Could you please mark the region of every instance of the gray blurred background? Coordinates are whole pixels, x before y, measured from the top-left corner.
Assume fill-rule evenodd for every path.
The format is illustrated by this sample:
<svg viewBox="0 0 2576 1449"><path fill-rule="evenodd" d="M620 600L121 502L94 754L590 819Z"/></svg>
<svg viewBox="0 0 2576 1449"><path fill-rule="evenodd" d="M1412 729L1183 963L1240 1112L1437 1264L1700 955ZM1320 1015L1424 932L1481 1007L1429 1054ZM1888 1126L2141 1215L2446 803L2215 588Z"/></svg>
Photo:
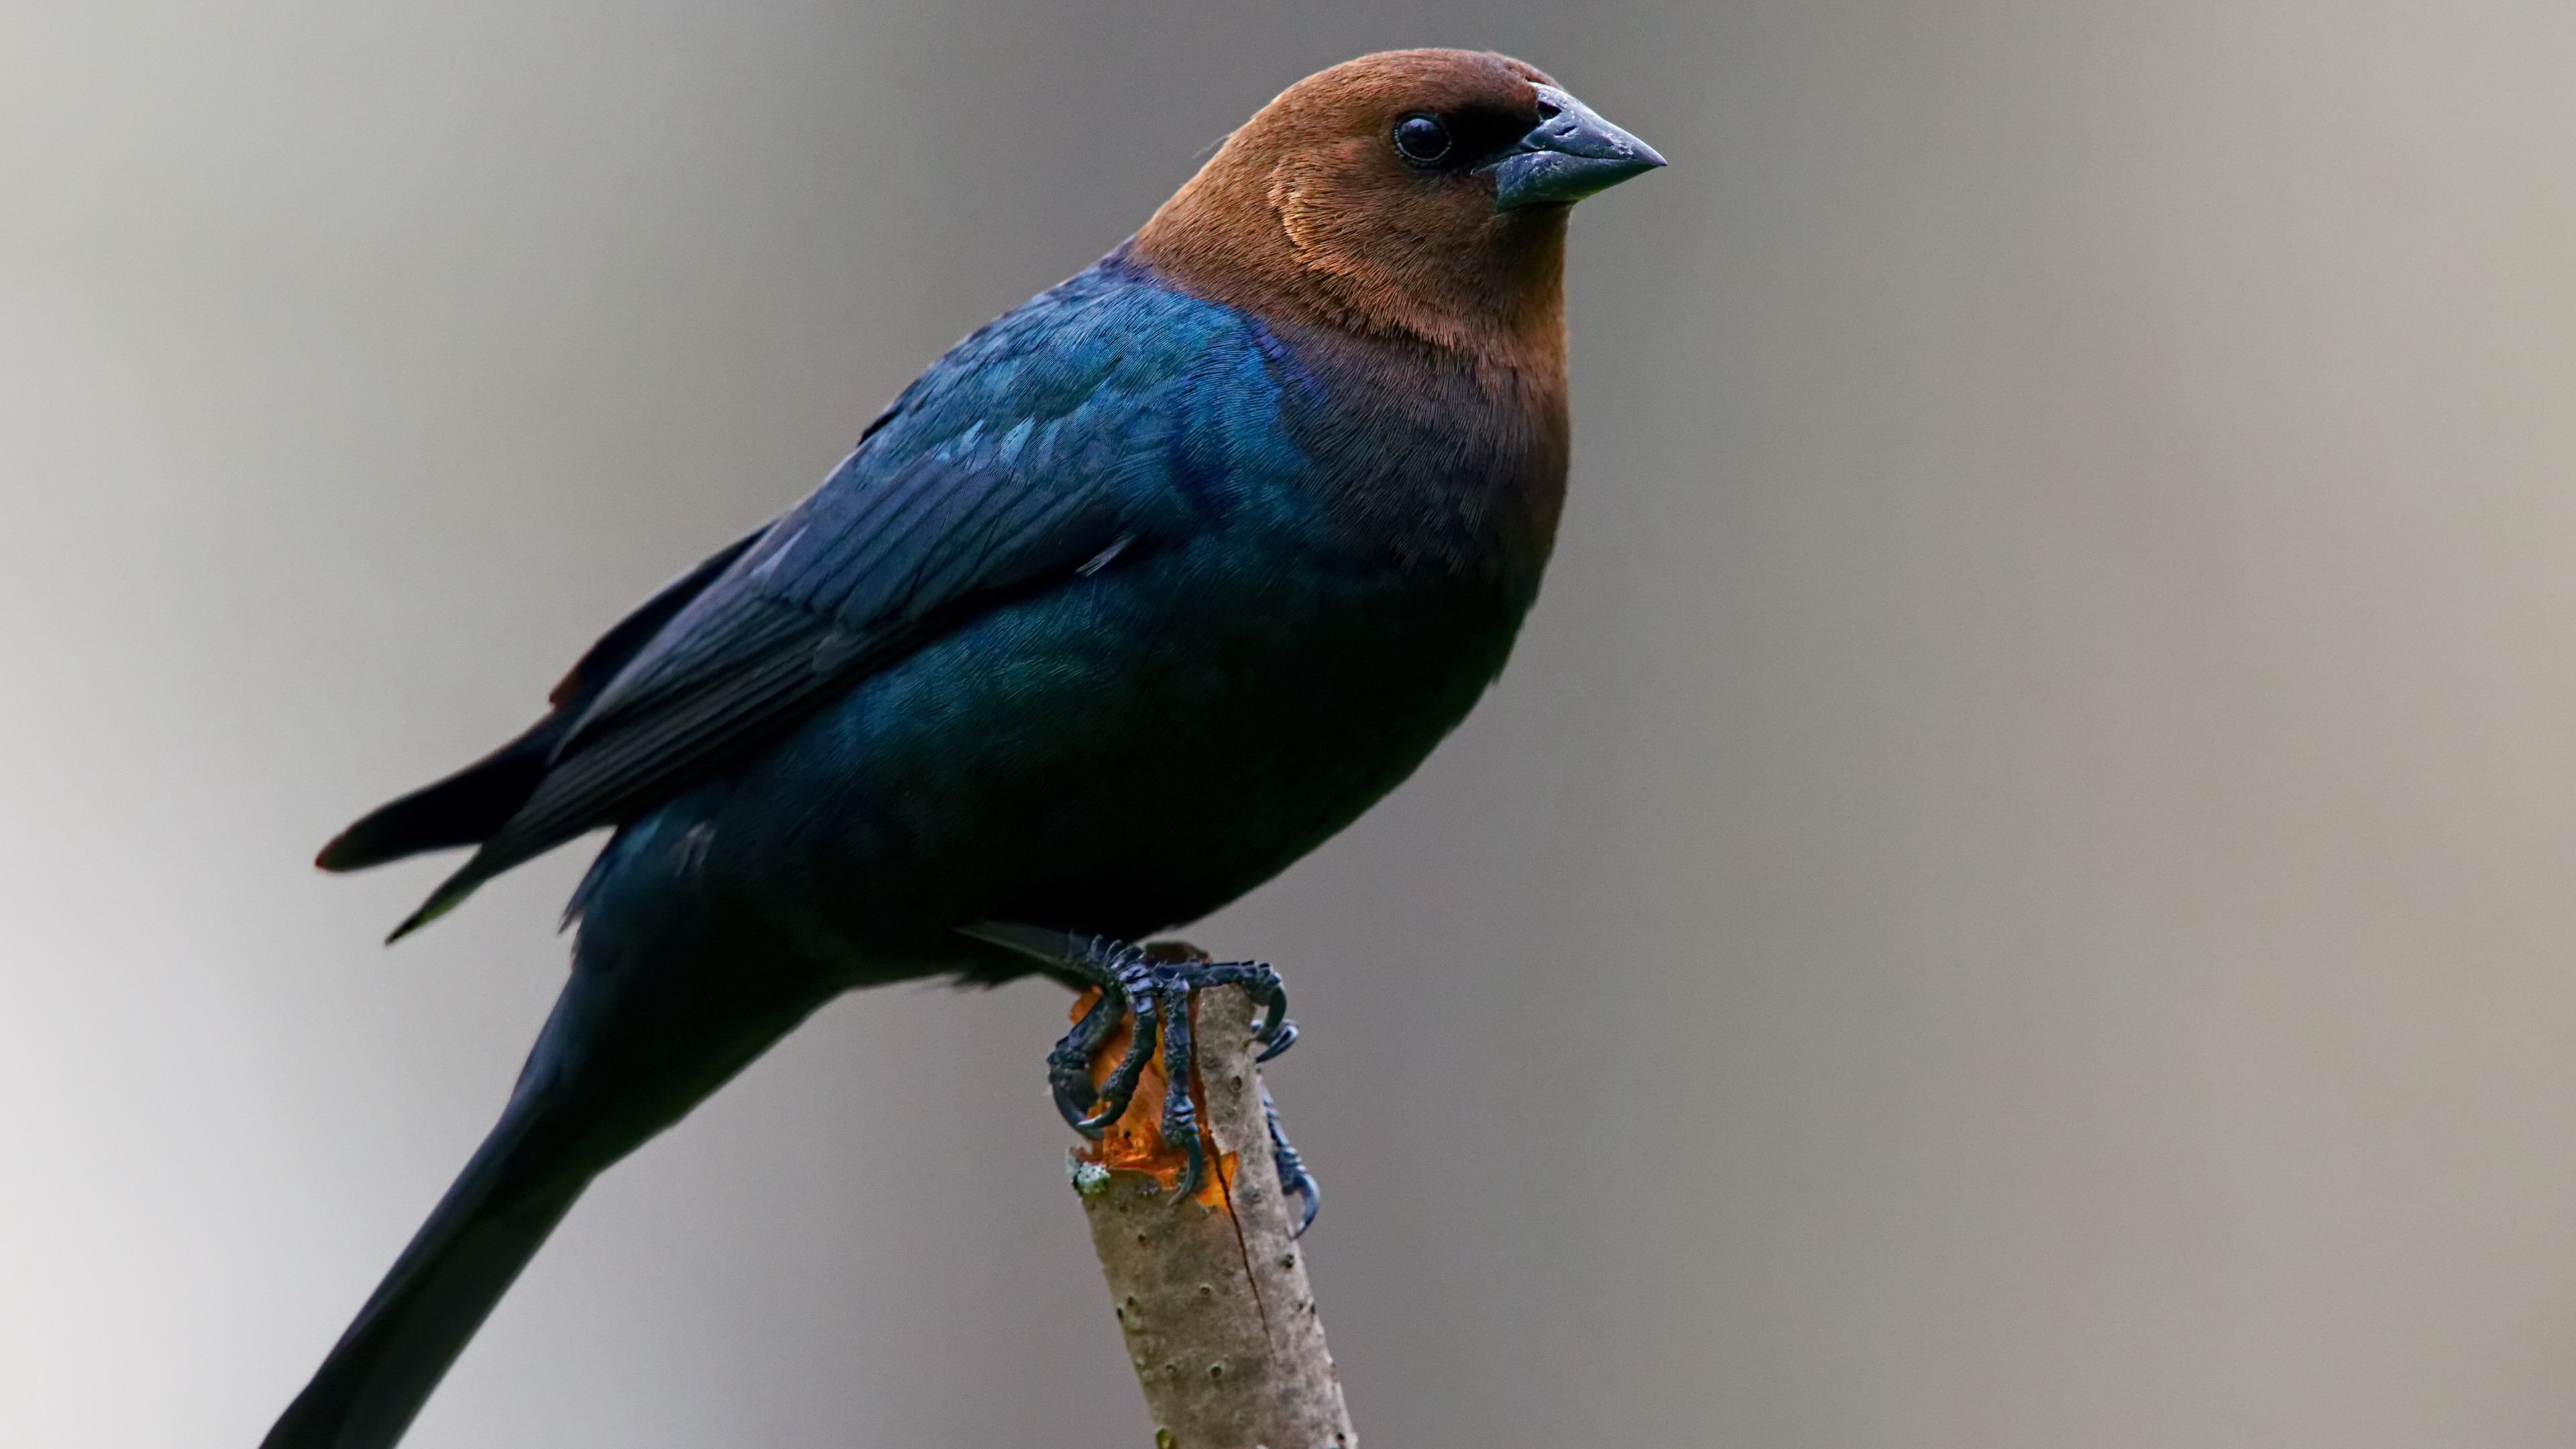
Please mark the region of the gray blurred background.
<svg viewBox="0 0 2576 1449"><path fill-rule="evenodd" d="M1311 1259L1359 1425L1376 1446L2504 1446L2576 1440L2576 84L2576 11L2562 3L2009 3L667 4L13 3L0 31L0 1443L248 1447L303 1380L485 1129L562 974L553 916L588 850L548 858L392 953L375 943L444 865L325 881L305 862L348 817L515 732L578 649L657 583L808 489L883 400L960 333L1115 244L1246 113L1304 72L1393 44L1491 45L1535 61L1675 163L1580 210L1571 254L1576 479L1552 580L1505 681L1413 783L1316 858L1192 935L1284 966L1308 1037L1272 1076L1329 1193ZM1146 1427L1063 1174L1040 1064L1066 1003L1032 984L980 996L907 988L844 1001L594 1189L421 1419L417 1447L1136 1445Z"/></svg>

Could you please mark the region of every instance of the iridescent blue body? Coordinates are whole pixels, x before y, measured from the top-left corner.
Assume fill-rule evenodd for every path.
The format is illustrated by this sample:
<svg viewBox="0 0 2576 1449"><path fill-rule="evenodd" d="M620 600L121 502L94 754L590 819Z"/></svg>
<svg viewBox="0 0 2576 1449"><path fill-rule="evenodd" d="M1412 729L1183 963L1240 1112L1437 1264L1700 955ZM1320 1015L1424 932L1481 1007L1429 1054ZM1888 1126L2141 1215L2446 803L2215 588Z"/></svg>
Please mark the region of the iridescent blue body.
<svg viewBox="0 0 2576 1449"><path fill-rule="evenodd" d="M1257 319L1182 295L1114 259L1009 314L934 368L815 500L777 526L792 539L803 516L847 511L890 457L966 444L1033 469L1105 466L1115 473L1113 514L1062 556L1086 553L1062 578L999 602L860 682L730 779L649 814L605 858L583 931L584 949L622 934L611 911L623 872L658 868L687 893L739 893L833 958L827 969L859 982L915 974L947 952L947 925L987 917L1137 936L1200 916L1270 877L1391 788L1452 727L1497 670L1538 582L1535 568L1401 558L1336 515L1331 484L1356 469L1327 450L1355 445L1298 415L1342 410L1330 381ZM1462 437L1414 466L1455 469L1469 488L1562 460L1495 457L1471 417L1453 417ZM798 542L775 574L798 593L827 594L840 583L826 565L798 574ZM1104 432L1119 435L1114 464L1081 459ZM969 974L1024 968L980 956L956 961ZM654 840L686 837L690 848L660 866ZM1073 416L1083 427L1031 427L1048 416ZM756 574L767 542L745 557Z"/></svg>
<svg viewBox="0 0 2576 1449"><path fill-rule="evenodd" d="M604 849L577 899L576 978L549 1039L586 1056L613 1049L605 1022L638 1011L655 1018L596 1089L628 1109L664 1102L613 1129L596 1151L618 1151L708 1090L703 1067L656 1086L667 1063L745 1063L794 1021L846 988L942 973L998 981L1036 969L1029 959L957 934L959 924L1003 919L1134 939L1206 914L1269 878L1351 820L1410 773L1496 676L1538 584L1547 520L1424 515L1400 538L1367 533L1339 496L1400 457L1418 497L1553 498L1562 474L1561 427L1486 427L1481 417L1448 411L1450 436L1389 440L1329 421L1378 405L1337 391L1384 384L1383 372L1336 339L1290 339L1235 309L1190 298L1116 254L971 336L916 384L817 494L766 531L710 590L765 588L814 608L850 584L832 562L834 529L917 459L945 456L951 468L1097 469L1114 477L1109 503L1043 586L1016 590L870 674L746 760L644 812ZM1413 393L1458 400L1428 378ZM1537 542L1511 559L1503 537Z"/></svg>

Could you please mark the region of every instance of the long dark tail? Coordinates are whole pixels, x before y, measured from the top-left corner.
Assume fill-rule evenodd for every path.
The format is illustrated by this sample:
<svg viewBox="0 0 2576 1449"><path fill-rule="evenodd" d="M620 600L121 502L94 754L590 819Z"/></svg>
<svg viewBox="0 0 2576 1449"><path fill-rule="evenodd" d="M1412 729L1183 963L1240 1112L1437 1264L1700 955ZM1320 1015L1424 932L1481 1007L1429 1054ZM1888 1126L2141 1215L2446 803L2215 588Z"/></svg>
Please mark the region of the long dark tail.
<svg viewBox="0 0 2576 1449"><path fill-rule="evenodd" d="M586 925L571 977L533 1048L499 1122L305 1388L263 1441L263 1449L391 1449L455 1359L593 1177L687 1113L838 990L838 980L785 975L766 983L663 958L606 962Z"/></svg>
<svg viewBox="0 0 2576 1449"><path fill-rule="evenodd" d="M263 1449L386 1449L395 1444L485 1318L588 1184L589 1174L529 1182L524 1150L539 1107L523 1097L506 1113L309 1383L263 1441Z"/></svg>

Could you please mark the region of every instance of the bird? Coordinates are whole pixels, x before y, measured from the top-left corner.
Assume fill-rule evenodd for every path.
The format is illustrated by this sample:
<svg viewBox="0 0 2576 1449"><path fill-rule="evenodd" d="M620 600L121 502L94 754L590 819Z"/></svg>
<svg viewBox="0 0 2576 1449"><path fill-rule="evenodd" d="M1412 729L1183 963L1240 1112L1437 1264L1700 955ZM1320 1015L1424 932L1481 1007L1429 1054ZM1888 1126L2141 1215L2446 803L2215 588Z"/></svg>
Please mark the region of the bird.
<svg viewBox="0 0 2576 1449"><path fill-rule="evenodd" d="M1562 272L1571 204L1666 163L1529 64L1487 51L1407 50L1362 56L1295 82L1236 129L1139 230L1094 264L968 335L894 398L812 495L655 593L573 664L535 725L478 762L358 819L317 857L335 873L452 847L473 852L393 934L418 930L498 874L599 828L612 831L570 900L571 971L494 1128L264 1442L265 1449L382 1449L397 1442L490 1311L593 1178L691 1110L823 1004L854 988L932 977L979 985L1037 974L1104 993L1049 1058L1060 1108L1092 1134L1123 1111L1151 1042L1186 1058L1187 994L1230 981L1262 998L1265 1052L1291 1039L1277 974L1261 963L1176 959L1137 944L1241 897L1332 836L1409 776L1498 676L1541 583L1563 502L1570 444ZM1130 1018L1133 1045L1097 1089L1088 1056ZM1162 1120L1197 1151L1181 1070Z"/></svg>

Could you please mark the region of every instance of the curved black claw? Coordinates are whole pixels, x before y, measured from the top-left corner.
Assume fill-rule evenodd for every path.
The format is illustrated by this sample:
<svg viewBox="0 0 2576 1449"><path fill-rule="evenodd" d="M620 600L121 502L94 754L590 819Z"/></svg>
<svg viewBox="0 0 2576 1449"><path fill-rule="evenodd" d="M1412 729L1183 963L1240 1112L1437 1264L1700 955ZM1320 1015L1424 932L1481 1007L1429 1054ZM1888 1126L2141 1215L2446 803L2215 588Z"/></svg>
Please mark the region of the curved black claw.
<svg viewBox="0 0 2576 1449"><path fill-rule="evenodd" d="M1051 1051L1048 1060L1050 1084L1059 1110L1076 1131L1097 1141L1125 1113L1158 1040L1167 1084L1160 1125L1164 1141L1183 1150L1187 1163L1175 1198L1194 1194L1204 1176L1208 1145L1189 1091L1195 1060L1189 1005L1195 992L1225 985L1241 986L1259 1001L1263 1015L1252 1039L1262 1047L1255 1060L1267 1061L1293 1045L1297 1030L1285 1014L1285 990L1276 972L1265 963L1159 959L1139 945L1098 937L1067 937L1065 953L1055 961L1070 974L1099 988L1103 994ZM1315 1209L1312 1186L1280 1132L1273 1112L1271 1132L1283 1187L1306 1198L1309 1221ZM1105 1081L1094 1087L1090 1063L1123 1016L1134 1019L1134 1032L1126 1050Z"/></svg>
<svg viewBox="0 0 2576 1449"><path fill-rule="evenodd" d="M1265 1063L1286 1052L1297 1040L1298 1030L1294 1021L1284 1017L1284 994L1268 1011L1262 1031L1256 1034L1256 1040L1262 1040L1266 1034L1266 1043L1255 1058L1256 1064Z"/></svg>
<svg viewBox="0 0 2576 1449"><path fill-rule="evenodd" d="M1268 1089L1264 1083L1261 1094L1268 1132L1272 1144L1274 1167L1282 1190L1298 1198L1302 1204L1302 1212L1291 1237L1300 1237L1314 1221L1320 1206L1320 1185L1305 1169L1299 1154L1287 1137Z"/></svg>
<svg viewBox="0 0 2576 1449"><path fill-rule="evenodd" d="M1089 937L1078 956L1065 956L1060 963L1101 990L1102 995L1048 1055L1050 1083L1060 1112L1076 1131L1096 1141L1124 1113L1156 1036L1152 1028L1160 1003L1150 961L1141 946ZM1091 1078L1091 1060L1120 1020L1133 1013L1137 1028L1126 1051L1107 1080L1095 1088ZM1097 1112L1091 1110L1102 1101L1111 1104Z"/></svg>

